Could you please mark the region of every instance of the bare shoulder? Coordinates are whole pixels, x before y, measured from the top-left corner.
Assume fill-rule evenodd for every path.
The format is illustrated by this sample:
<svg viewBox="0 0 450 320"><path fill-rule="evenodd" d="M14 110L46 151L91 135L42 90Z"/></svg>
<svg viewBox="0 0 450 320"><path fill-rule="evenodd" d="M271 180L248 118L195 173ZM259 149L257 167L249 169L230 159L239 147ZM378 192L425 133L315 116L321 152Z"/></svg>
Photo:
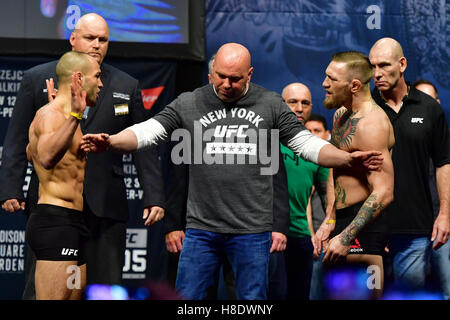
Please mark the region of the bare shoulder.
<svg viewBox="0 0 450 320"><path fill-rule="evenodd" d="M378 150L386 148L391 149L394 143L394 135L391 123L385 112L378 106L375 103L374 106L364 114L359 121L356 135L358 140L358 144L361 150L366 150L371 148L375 148Z"/></svg>
<svg viewBox="0 0 450 320"><path fill-rule="evenodd" d="M358 149L363 150L368 150L375 147L378 150L386 148L390 149L393 145L394 133L390 120L384 111L377 104L373 103L371 107L365 110L360 119L357 126L356 135L355 139L356 139L358 145Z"/></svg>
<svg viewBox="0 0 450 320"><path fill-rule="evenodd" d="M35 134L39 136L41 134L52 132L58 129L65 120L64 114L57 108L51 103L49 103L41 108L37 111L35 116L30 127L30 130L33 130Z"/></svg>

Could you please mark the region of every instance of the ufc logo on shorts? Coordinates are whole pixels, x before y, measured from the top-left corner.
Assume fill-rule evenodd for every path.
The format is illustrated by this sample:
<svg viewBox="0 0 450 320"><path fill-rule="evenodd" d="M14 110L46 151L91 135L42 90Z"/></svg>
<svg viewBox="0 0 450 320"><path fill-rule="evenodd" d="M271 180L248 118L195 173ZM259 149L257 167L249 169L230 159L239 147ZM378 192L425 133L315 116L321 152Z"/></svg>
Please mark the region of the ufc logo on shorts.
<svg viewBox="0 0 450 320"><path fill-rule="evenodd" d="M68 256L72 256L70 255L77 256L77 254L78 250L75 249L63 248L61 254L61 255Z"/></svg>

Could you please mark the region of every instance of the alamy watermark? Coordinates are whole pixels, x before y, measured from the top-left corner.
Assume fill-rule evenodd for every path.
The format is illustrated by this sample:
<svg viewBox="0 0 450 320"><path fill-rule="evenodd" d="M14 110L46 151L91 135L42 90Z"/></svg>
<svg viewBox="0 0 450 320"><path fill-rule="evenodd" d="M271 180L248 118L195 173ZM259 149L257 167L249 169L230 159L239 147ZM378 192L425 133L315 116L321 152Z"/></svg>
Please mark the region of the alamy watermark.
<svg viewBox="0 0 450 320"><path fill-rule="evenodd" d="M369 30L377 29L381 29L381 8L377 5L371 5L367 7L366 12L366 13L371 15L366 19L366 25Z"/></svg>
<svg viewBox="0 0 450 320"><path fill-rule="evenodd" d="M379 266L375 265L369 265L366 271L369 276L366 282L367 288L370 290L378 289L377 290L381 289L382 278L381 277L381 270Z"/></svg>
<svg viewBox="0 0 450 320"><path fill-rule="evenodd" d="M66 281L67 288L71 290L77 289L81 289L81 269L79 266L75 265L71 265L66 268L66 273L69 274L69 275Z"/></svg>

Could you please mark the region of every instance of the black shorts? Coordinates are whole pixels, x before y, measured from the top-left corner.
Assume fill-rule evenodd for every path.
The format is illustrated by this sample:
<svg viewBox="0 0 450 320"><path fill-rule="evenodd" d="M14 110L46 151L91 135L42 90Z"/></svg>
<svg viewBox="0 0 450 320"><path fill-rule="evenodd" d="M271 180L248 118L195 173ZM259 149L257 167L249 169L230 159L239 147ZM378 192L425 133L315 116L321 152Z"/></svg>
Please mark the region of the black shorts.
<svg viewBox="0 0 450 320"><path fill-rule="evenodd" d="M37 204L33 210L27 222L26 231L26 238L28 243L36 256L37 260L64 261L78 261L78 266L85 263L83 252L84 243L87 239L88 231L81 211L53 205L45 204Z"/></svg>
<svg viewBox="0 0 450 320"><path fill-rule="evenodd" d="M351 244L349 254L363 254L384 255L384 250L387 244L389 236L385 217L384 216L382 211L379 216L362 230L360 232ZM352 206L336 210L336 223L333 235L337 235L343 231L351 222L356 216L363 203L359 203Z"/></svg>

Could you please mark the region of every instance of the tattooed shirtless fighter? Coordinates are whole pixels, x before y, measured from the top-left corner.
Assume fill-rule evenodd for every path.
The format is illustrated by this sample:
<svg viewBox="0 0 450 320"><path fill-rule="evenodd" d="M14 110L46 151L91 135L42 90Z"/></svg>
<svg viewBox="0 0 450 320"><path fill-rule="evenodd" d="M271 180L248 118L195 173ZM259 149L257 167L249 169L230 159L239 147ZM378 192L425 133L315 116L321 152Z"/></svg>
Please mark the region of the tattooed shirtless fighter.
<svg viewBox="0 0 450 320"><path fill-rule="evenodd" d="M348 152L370 150L377 150L383 153L384 162L378 171L357 171L350 169L330 169L327 193L328 201L327 216L318 231L314 240L319 252L323 244L325 254L324 262L334 263L338 262L374 265L379 267L381 279L379 288L375 287L374 297L378 297L382 292L383 280L383 263L382 256L387 240L387 227L382 218L381 212L393 199L394 174L390 151L394 144L394 133L390 121L382 109L372 100L369 85L372 74L372 69L369 59L362 53L349 51L335 54L325 72L326 76L323 85L327 95L323 103L327 109L337 108L333 121L331 143L340 149Z"/></svg>

